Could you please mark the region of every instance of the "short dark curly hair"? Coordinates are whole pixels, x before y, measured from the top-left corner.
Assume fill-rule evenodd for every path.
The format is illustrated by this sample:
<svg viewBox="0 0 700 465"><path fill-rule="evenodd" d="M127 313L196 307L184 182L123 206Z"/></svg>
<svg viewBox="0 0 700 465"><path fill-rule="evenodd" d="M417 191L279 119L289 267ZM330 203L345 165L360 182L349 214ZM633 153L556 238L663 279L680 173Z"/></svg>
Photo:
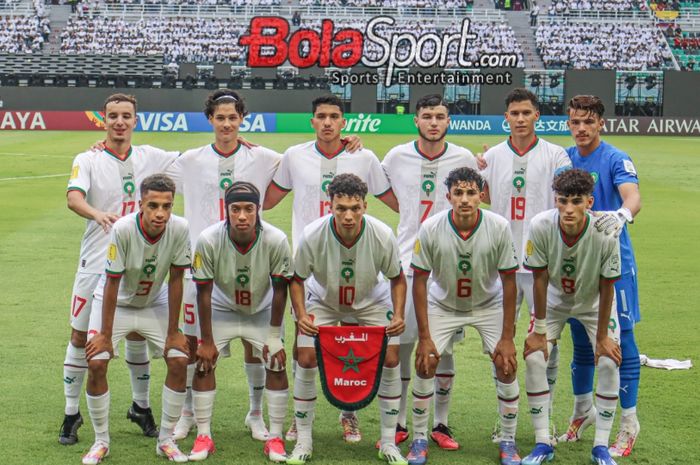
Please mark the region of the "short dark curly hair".
<svg viewBox="0 0 700 465"><path fill-rule="evenodd" d="M535 94L528 90L524 88L517 88L509 92L505 99L506 110L510 104L515 102L530 101L534 107L534 108L539 110L539 102L538 98Z"/></svg>
<svg viewBox="0 0 700 465"><path fill-rule="evenodd" d="M606 108L605 107L602 101L599 97L592 95L575 95L568 103L567 112L576 111L580 110L597 116L602 119Z"/></svg>
<svg viewBox="0 0 700 465"><path fill-rule="evenodd" d="M478 172L471 168L465 167L461 167L453 170L449 173L444 182L445 186L450 190L452 186L458 185L459 183L464 182L468 184L473 183L477 186L480 191L483 191L484 184L484 180Z"/></svg>
<svg viewBox="0 0 700 465"><path fill-rule="evenodd" d="M331 200L336 196L356 197L364 200L368 192L368 188L367 184L354 174L348 173L336 175L327 187L327 192Z"/></svg>
<svg viewBox="0 0 700 465"><path fill-rule="evenodd" d="M595 183L593 176L585 170L579 169L569 169L556 176L553 181L552 187L556 195L569 197L570 196L577 196L592 195Z"/></svg>

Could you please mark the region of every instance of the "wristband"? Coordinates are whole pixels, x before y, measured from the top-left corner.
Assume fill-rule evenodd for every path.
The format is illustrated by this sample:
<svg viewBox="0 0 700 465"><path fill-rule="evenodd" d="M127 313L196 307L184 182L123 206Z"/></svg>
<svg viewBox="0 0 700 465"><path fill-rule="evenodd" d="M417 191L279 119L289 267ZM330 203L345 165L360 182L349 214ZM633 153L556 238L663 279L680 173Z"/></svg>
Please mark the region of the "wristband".
<svg viewBox="0 0 700 465"><path fill-rule="evenodd" d="M547 333L547 330L546 319L539 319L535 318L534 323L534 332L537 334L543 335Z"/></svg>

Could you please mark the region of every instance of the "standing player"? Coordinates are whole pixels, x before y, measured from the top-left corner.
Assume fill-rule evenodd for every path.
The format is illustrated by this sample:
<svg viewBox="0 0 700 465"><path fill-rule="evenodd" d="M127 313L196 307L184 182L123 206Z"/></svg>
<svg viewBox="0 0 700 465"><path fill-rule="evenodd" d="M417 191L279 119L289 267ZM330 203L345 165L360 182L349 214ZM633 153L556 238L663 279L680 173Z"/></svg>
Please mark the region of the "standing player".
<svg viewBox="0 0 700 465"><path fill-rule="evenodd" d="M531 92L522 88L511 90L505 100L506 109L505 117L510 126L511 134L507 140L493 147L484 154L484 160L487 165L483 173L487 186L485 202L491 204L491 210L506 218L510 223L518 260L522 260L531 219L538 213L554 207L553 198L551 194L551 184L555 176L560 172L571 167L571 161L562 147L550 143L538 137L535 132L535 126L540 116L538 98ZM527 304L531 317L528 332L532 330L533 299L532 294L532 274L524 268L516 274L518 292L516 304L516 321L523 299ZM555 346L550 354L549 362L550 370L556 370L558 363L558 350ZM498 423L494 436L494 441L498 441Z"/></svg>
<svg viewBox="0 0 700 465"><path fill-rule="evenodd" d="M104 258L109 240L109 231L117 219L136 210L138 198L138 186L142 179L151 174L164 171L177 157L177 152L165 152L150 146L131 146L132 132L137 124L135 97L122 94L113 94L107 98L103 107L106 132L105 147L98 151L87 151L80 154L74 160L67 192L67 206L76 214L88 220L81 244L79 264L72 293L71 320L71 338L67 348L64 366L65 417L59 436L60 444L73 444L78 441L77 432L83 421L78 409L87 365L85 357L85 346L94 290L101 275L104 271ZM149 390L150 368L146 342L138 335L127 335L125 358L131 373L133 403L127 414L128 418L139 424L145 435L155 437L158 433L149 404Z"/></svg>
<svg viewBox="0 0 700 465"><path fill-rule="evenodd" d="M207 99L204 112L214 130L214 143L184 152L171 166L167 172L175 181L184 198L184 214L190 225L190 240L195 244L201 232L209 226L226 219L224 192L235 182L244 181L252 183L260 192L264 192L278 167L281 155L265 147L244 145L239 139L239 127L248 113L244 101L237 92L227 89L221 89L212 93ZM185 438L195 423L193 411L191 390L197 346L198 328L196 302L196 288L189 273L186 273L184 308L184 331L189 341L190 353L190 363L188 367L188 394L182 414L175 430L174 440ZM241 339L245 349L244 366L249 388L249 410L244 423L251 431L253 438L263 441L268 440L268 432L262 417L262 399L265 382L265 368L253 354L253 348L245 339Z"/></svg>
<svg viewBox="0 0 700 465"><path fill-rule="evenodd" d="M81 461L86 465L97 465L110 451L109 421L110 393L107 381L108 362L113 355L113 347L129 333L136 332L163 351L168 371L163 389L161 426L156 452L172 461L184 463L187 459L170 437L184 402L187 349L186 341L178 331L183 289L182 278L191 261L187 222L182 218L171 215L175 190L175 183L165 175L157 174L144 179L140 187L139 211L125 216L114 223L107 252L107 268L96 289L89 325L89 340L86 347L88 363L87 404L95 434L95 442ZM167 276L169 285L163 286Z"/></svg>
<svg viewBox="0 0 700 465"><path fill-rule="evenodd" d="M316 220L305 228L295 256L295 275L290 287L291 297L300 333L298 337L298 361L294 389L294 406L298 432L297 444L287 462L291 465L302 465L311 457L313 449L312 430L316 399L316 378L318 370L313 338L318 332L317 326L336 324L349 314L361 325L385 326L389 340L378 392L381 424L381 445L379 455L391 464L407 465L394 441L396 422L395 414L400 403L400 383L398 363L398 337L405 327L403 319L405 301L406 283L399 260L397 243L390 228L369 215L365 215L367 184L353 174L346 173L334 177L327 187L330 198L332 214ZM381 274L390 280L390 288Z"/></svg>
<svg viewBox="0 0 700 465"><path fill-rule="evenodd" d="M447 198L448 189L439 180L443 179L454 169L460 167L476 168L477 164L473 154L465 148L446 142L445 137L449 127L450 119L447 104L439 94L425 95L417 101L414 120L418 133L418 139L392 148L381 163L390 181L392 189L398 200L400 217L398 228L398 240L402 265L407 278L407 288L412 287L413 271L410 267L412 251L421 222L450 207ZM450 350L443 354L437 367L436 380L435 412L431 437L442 449L453 450L460 446L453 438L448 426L449 404L454 374L454 360ZM411 374L411 359L417 336L417 329L411 296L409 292L406 309L406 331L401 335L400 356L402 395L396 434L396 444L401 443L408 438L406 417L408 388Z"/></svg>
<svg viewBox="0 0 700 465"><path fill-rule="evenodd" d="M290 147L283 156L279 167L265 195L264 210L273 209L291 190L295 192L293 205L292 226L292 236L293 250L296 250L305 226L317 219L331 213L331 204L327 191L327 186L335 176L341 173L353 173L369 186L369 191L393 210L398 212L398 203L379 161L374 153L366 149L361 149L351 153L346 149L340 134L346 123L343 113L342 102L337 96L329 95L316 98L312 103L312 113L311 124L316 132L316 140ZM343 427L344 441L352 443L360 442L361 438L358 420L353 411L343 411L340 416L340 422ZM296 439L295 422L286 436L290 440ZM294 363L293 372L297 369Z"/></svg>
<svg viewBox="0 0 700 465"><path fill-rule="evenodd" d="M620 235L621 261L621 279L615 283L618 316L620 321L622 360L620 368L620 393L621 413L620 430L610 452L613 457L630 455L640 430L636 409L640 372L639 354L634 335L634 326L640 319L637 283L637 269L633 250L626 224L632 222L641 209L641 199L635 166L627 154L601 140L600 133L604 125L604 105L598 97L579 95L570 100L568 108L568 124L576 145L567 150L574 167L583 169L592 174L595 180L593 210L610 212L596 222L596 226ZM579 440L584 429L592 423L596 416L592 398L594 355L583 326L574 319L571 324L574 353L572 365L572 380L576 400L569 428L559 441L574 441Z"/></svg>
<svg viewBox="0 0 700 465"><path fill-rule="evenodd" d="M502 427L500 447L500 460L502 465L518 465L520 460L515 442L518 407L519 389L516 377L517 363L514 342L516 286L515 275L518 265L508 222L498 215L478 208L483 196L483 179L474 169L459 168L450 172L444 183L448 189L447 198L452 208L436 215L422 223L415 245L411 266L414 271L413 292L419 336L415 365L417 374L413 389L413 425L414 437L408 458L410 464L421 465L426 463L428 448L426 433L429 403L434 391L434 377L439 360L452 344L452 334L465 326L473 326L480 333L484 352L491 356L497 376L497 393Z"/></svg>
<svg viewBox="0 0 700 465"><path fill-rule="evenodd" d="M618 343L620 330L616 311L613 306L615 296L614 283L620 276L620 247L617 238L600 231L592 225L595 220L588 211L593 203L594 178L581 169L573 169L558 175L553 184L557 208L546 211L533 218L529 232L524 265L533 272L535 307L534 331L527 336L524 353L526 364L526 388L537 443L532 452L522 460L522 465L538 465L553 458L554 451L549 434L549 419L550 395L546 371L548 353L554 341L558 340L568 319L576 319L583 325L590 340L595 346L595 361L598 372L596 395L597 414L595 439L591 460L598 465L615 465L608 451L608 442L617 404L621 355Z"/></svg>
<svg viewBox="0 0 700 465"><path fill-rule="evenodd" d="M196 461L203 460L215 450L210 428L216 386L215 367L219 351L236 338L246 339L253 347L253 356L261 362L265 358L266 376L266 392L270 422L270 435L263 452L272 461L283 462L287 459L282 438L283 424L287 407L288 383L285 368L285 354L281 337L288 282L291 277L291 253L286 236L282 231L259 219L260 195L258 189L250 182L235 182L225 191L226 220L206 228L198 239L193 265L194 279L197 283L197 296L202 342L197 352L198 371L193 384L194 411L198 429L198 435L188 459Z"/></svg>

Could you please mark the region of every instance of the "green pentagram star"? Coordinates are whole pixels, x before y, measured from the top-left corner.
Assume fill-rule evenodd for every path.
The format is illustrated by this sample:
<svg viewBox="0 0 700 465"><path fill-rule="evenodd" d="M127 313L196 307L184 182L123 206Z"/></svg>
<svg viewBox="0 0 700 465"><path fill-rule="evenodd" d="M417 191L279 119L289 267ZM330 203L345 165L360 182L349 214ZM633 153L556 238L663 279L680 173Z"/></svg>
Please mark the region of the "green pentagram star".
<svg viewBox="0 0 700 465"><path fill-rule="evenodd" d="M355 356L353 352L352 347L346 356L342 357L337 357L344 362L344 366L342 371L343 373L348 370L352 370L356 372L356 373L360 373L358 363L364 360L364 358Z"/></svg>

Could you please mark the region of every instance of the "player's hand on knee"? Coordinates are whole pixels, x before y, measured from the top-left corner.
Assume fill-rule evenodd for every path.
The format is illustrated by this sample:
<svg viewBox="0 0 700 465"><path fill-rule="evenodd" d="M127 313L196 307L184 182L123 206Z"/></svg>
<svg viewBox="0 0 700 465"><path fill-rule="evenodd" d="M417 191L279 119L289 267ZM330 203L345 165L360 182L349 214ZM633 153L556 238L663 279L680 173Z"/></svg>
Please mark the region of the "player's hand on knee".
<svg viewBox="0 0 700 465"><path fill-rule="evenodd" d="M492 360L498 369L502 371L507 376L514 375L517 370L517 353L513 339L501 338L497 344L492 355Z"/></svg>
<svg viewBox="0 0 700 465"><path fill-rule="evenodd" d="M314 325L311 317L307 313L298 319L297 323L300 333L310 336L314 336L318 334L318 328Z"/></svg>
<svg viewBox="0 0 700 465"><path fill-rule="evenodd" d="M403 318L397 316L394 312L394 316L386 328L386 332L387 336L392 337L401 335L405 329L405 322Z"/></svg>
<svg viewBox="0 0 700 465"><path fill-rule="evenodd" d="M174 334L170 335L169 334L166 340L165 347L163 353L164 357L168 358L167 357L170 349L178 350L189 357L190 351L189 344L185 335L178 331Z"/></svg>
<svg viewBox="0 0 700 465"><path fill-rule="evenodd" d="M604 336L606 337L597 339L596 346L595 362L597 366L598 361L601 356L606 356L615 362L617 366L621 365L622 358L621 349L619 345L608 336Z"/></svg>
<svg viewBox="0 0 700 465"><path fill-rule="evenodd" d="M524 359L534 352L541 351L544 353L545 360L548 360L548 354L547 339L545 334L540 334L533 332L526 337L524 349Z"/></svg>
<svg viewBox="0 0 700 465"><path fill-rule="evenodd" d="M436 369L440 359L440 355L432 339L420 339L418 343L416 351L415 364L416 372L420 375L432 375Z"/></svg>
<svg viewBox="0 0 700 465"><path fill-rule="evenodd" d="M240 144L248 148L251 148L259 146L258 145L251 142L244 138L240 136L238 136L237 141Z"/></svg>
<svg viewBox="0 0 700 465"><path fill-rule="evenodd" d="M196 372L201 376L208 376L213 370L215 368L219 353L214 343L212 342L202 342L197 350Z"/></svg>
<svg viewBox="0 0 700 465"><path fill-rule="evenodd" d="M263 347L263 357L265 364L266 368L272 371L282 371L286 364L286 353L283 347L281 348L273 347L271 350L269 343Z"/></svg>
<svg viewBox="0 0 700 465"><path fill-rule="evenodd" d="M341 141L345 147L345 150L350 153L354 153L354 152L362 149L363 147L362 142L360 137L356 135L349 135L342 138L341 137Z"/></svg>
<svg viewBox="0 0 700 465"><path fill-rule="evenodd" d="M101 353L105 352L109 353L110 359L114 357L112 342L111 337L106 337L103 333L98 333L88 341L85 348L86 350L86 358L88 361L97 355Z"/></svg>

